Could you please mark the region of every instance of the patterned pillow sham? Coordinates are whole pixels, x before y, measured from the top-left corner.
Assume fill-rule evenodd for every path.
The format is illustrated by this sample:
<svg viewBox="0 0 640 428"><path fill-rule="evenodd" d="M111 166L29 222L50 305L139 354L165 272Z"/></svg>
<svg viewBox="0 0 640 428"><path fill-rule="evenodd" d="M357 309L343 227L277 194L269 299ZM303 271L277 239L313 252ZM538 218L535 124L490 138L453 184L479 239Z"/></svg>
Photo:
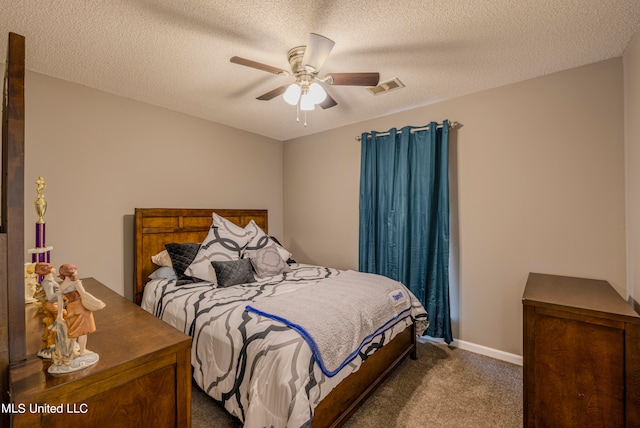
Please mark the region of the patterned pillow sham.
<svg viewBox="0 0 640 428"><path fill-rule="evenodd" d="M253 233L253 237L246 247L245 251L253 251L272 246L277 250L283 260L286 261L291 257L291 253L284 248L279 243L269 236L252 220L245 226L245 230L249 230Z"/></svg>
<svg viewBox="0 0 640 428"><path fill-rule="evenodd" d="M251 250L245 251L245 255L250 261L257 275L262 278L265 277L277 275L287 272L291 272L292 270L282 258L275 246L269 246L255 250Z"/></svg>
<svg viewBox="0 0 640 428"><path fill-rule="evenodd" d="M224 261L211 261L211 264L215 271L217 279L218 286L225 287L240 284L257 282L253 274L251 262L247 259L238 259L240 260Z"/></svg>
<svg viewBox="0 0 640 428"><path fill-rule="evenodd" d="M211 264L212 261L227 261L240 259L243 251L254 235L252 230L242 228L213 212L212 216L213 220L211 228L207 236L202 243L197 254L185 272L184 274L217 284L217 282L215 270Z"/></svg>

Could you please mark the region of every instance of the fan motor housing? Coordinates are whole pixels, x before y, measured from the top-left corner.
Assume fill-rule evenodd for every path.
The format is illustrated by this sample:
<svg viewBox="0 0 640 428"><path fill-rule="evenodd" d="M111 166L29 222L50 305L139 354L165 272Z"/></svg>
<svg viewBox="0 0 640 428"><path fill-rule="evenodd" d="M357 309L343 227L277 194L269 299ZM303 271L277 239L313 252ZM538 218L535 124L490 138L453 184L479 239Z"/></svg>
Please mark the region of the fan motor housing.
<svg viewBox="0 0 640 428"><path fill-rule="evenodd" d="M290 63L291 69L294 74L297 74L301 72L306 72L306 71L302 64L302 60L305 52L306 46L298 46L293 48L288 51L288 62Z"/></svg>

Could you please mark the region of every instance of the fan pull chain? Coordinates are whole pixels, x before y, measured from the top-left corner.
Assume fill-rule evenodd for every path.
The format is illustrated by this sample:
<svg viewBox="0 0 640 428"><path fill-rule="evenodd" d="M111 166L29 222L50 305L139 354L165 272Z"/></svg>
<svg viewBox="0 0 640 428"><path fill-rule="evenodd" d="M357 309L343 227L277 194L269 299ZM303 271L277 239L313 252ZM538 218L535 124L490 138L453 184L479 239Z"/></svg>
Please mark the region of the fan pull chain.
<svg viewBox="0 0 640 428"><path fill-rule="evenodd" d="M299 123L300 121L300 103L299 101L296 105L296 122ZM307 127L307 112L305 109L304 114L304 126Z"/></svg>

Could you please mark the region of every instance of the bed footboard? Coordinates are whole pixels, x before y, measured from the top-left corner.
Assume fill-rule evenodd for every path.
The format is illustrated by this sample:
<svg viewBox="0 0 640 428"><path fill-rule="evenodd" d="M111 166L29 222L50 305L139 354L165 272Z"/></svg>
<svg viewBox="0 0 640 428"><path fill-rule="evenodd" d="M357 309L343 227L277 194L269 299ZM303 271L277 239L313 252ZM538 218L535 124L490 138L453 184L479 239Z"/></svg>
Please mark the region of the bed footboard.
<svg viewBox="0 0 640 428"><path fill-rule="evenodd" d="M386 345L375 353L364 362L359 370L346 378L319 403L314 412L313 428L336 427L341 427L366 399L407 356L411 356L412 360L416 358L416 330L415 323L413 323Z"/></svg>

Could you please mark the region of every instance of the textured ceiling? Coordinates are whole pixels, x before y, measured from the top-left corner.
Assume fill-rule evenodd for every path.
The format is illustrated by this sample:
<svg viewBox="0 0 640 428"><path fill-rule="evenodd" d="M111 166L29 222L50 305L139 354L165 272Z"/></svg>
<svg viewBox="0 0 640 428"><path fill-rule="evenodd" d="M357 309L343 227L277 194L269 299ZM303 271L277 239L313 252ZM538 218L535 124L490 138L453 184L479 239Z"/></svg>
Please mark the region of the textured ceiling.
<svg viewBox="0 0 640 428"><path fill-rule="evenodd" d="M590 63L621 56L640 25L640 0L454 0L450 1L420 0L373 1L215 0L0 0L0 27L27 37L27 66L29 70L278 139L285 140ZM296 109L279 98L261 102L254 98L287 82L291 79L228 62L235 55L289 70L286 54L291 47L306 44L309 32L319 33L335 41L335 46L320 72L380 71L381 81L398 77L407 87L375 97L362 87L328 87L328 91L339 104L334 108L309 112L307 128L296 121ZM0 58L6 58L6 42L0 45Z"/></svg>

